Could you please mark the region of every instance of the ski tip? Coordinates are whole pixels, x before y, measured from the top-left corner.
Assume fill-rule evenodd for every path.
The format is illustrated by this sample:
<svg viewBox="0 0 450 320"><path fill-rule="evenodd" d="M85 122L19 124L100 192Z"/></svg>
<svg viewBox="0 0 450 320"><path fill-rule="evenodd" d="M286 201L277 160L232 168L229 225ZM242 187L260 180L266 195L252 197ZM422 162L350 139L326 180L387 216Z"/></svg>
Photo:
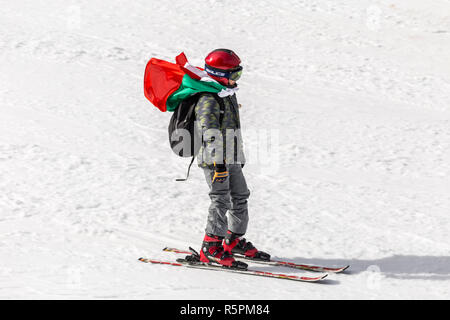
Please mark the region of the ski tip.
<svg viewBox="0 0 450 320"><path fill-rule="evenodd" d="M318 277L311 281L316 282L321 281L328 277L330 275L327 273L324 274Z"/></svg>
<svg viewBox="0 0 450 320"><path fill-rule="evenodd" d="M348 269L350 266L351 265L346 265L348 266L345 266L333 272L336 273L341 273Z"/></svg>
<svg viewBox="0 0 450 320"><path fill-rule="evenodd" d="M326 273L324 274L316 277L312 277L304 276L296 279L298 279L302 281L314 283L315 282L319 282L323 280L327 277L328 277L328 273ZM294 278L294 276L291 277Z"/></svg>
<svg viewBox="0 0 450 320"><path fill-rule="evenodd" d="M313 277L313 281L320 281L328 277L330 275L327 273L324 274L318 277L314 278Z"/></svg>
<svg viewBox="0 0 450 320"><path fill-rule="evenodd" d="M346 265L348 266L343 267L341 271L342 272L347 270L350 266L351 265Z"/></svg>
<svg viewBox="0 0 450 320"><path fill-rule="evenodd" d="M323 270L330 273L340 273L346 270L351 266L349 265L346 266L338 268L330 268L324 267Z"/></svg>

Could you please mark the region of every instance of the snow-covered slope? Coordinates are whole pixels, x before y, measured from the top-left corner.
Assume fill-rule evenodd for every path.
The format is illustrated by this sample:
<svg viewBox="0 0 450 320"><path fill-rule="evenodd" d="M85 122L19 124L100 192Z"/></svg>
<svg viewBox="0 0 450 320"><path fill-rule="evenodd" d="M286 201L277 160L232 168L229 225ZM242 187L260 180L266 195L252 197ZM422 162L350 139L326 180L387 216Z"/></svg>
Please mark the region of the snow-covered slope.
<svg viewBox="0 0 450 320"><path fill-rule="evenodd" d="M67 2L19 0L3 3L0 18L0 298L122 298L126 299L239 298L245 299L450 298L450 82L450 0L419 1L311 0L267 1L71 1ZM244 170L251 190L249 239L278 258L329 265L349 263L353 266L348 274L332 275L324 285L317 285L142 264L136 260L139 256L173 259L173 255L160 252L163 246L200 245L208 206L207 186L199 169L194 168L190 181L182 184L173 180L185 174L187 163L172 155L168 146L166 128L170 115L159 111L144 99L142 80L145 64L152 56L172 61L183 50L193 64L201 66L203 56L216 47L232 48L243 58L244 74L239 95L245 140L249 154L257 154L268 134L273 140L273 161L269 163L254 156ZM263 271L280 269L258 266Z"/></svg>

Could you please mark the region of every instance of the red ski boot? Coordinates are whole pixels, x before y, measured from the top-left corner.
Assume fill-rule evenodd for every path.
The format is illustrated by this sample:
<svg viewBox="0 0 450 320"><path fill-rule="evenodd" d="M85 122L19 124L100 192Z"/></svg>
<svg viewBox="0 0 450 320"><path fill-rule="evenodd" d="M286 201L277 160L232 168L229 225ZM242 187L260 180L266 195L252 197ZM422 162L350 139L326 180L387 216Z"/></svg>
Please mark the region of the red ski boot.
<svg viewBox="0 0 450 320"><path fill-rule="evenodd" d="M243 235L236 234L228 231L224 241L223 247L226 252L230 254L235 254L243 256L250 259L268 261L270 260L270 255L266 253L255 248L251 242L246 241L246 239L242 237Z"/></svg>
<svg viewBox="0 0 450 320"><path fill-rule="evenodd" d="M209 234L206 234L204 238L200 254L200 261L208 263L216 263L229 268L233 268L247 270L247 264L239 261L236 261L231 254L225 251L222 245L223 237L221 237Z"/></svg>

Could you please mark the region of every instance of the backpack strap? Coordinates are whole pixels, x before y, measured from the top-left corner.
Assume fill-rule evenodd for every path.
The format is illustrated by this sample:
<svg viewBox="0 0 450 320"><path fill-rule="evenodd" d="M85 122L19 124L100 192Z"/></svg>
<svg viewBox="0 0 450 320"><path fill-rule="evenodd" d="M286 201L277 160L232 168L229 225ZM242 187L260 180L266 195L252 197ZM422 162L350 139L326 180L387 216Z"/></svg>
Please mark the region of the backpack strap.
<svg viewBox="0 0 450 320"><path fill-rule="evenodd" d="M223 99L218 96L218 95L214 93L212 94L211 94L219 105L220 107L219 124L219 128L221 128L225 112L225 105ZM196 154L194 154L188 167L186 178L179 178L175 180L177 181L187 181L189 176L190 170L196 156ZM192 113L195 108L194 107L196 106L192 107Z"/></svg>
<svg viewBox="0 0 450 320"><path fill-rule="evenodd" d="M193 155L191 159L191 161L188 167L186 178L177 178L176 181L184 181L188 180L189 175L191 167L193 163L196 156L197 155Z"/></svg>
<svg viewBox="0 0 450 320"><path fill-rule="evenodd" d="M222 125L223 120L224 116L225 110L225 105L223 99L219 97L216 93L212 94L212 95L218 104L219 104L220 108L219 125L219 129Z"/></svg>

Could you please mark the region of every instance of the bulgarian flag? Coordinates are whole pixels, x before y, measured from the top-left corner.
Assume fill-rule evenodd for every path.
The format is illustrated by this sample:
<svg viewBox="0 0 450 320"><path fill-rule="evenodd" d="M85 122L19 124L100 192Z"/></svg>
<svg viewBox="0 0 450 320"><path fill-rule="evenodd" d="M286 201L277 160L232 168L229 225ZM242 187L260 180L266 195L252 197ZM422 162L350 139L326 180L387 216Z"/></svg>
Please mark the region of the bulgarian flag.
<svg viewBox="0 0 450 320"><path fill-rule="evenodd" d="M144 93L146 98L154 105L163 112L168 111L174 111L180 102L192 95L201 92L207 92L216 93L221 97L223 97L234 94L237 88L228 88L222 85L210 77L205 71L200 68L190 65L184 53L182 53L176 57L176 63L171 63L164 60L153 58L148 62L145 70L144 81Z"/></svg>

